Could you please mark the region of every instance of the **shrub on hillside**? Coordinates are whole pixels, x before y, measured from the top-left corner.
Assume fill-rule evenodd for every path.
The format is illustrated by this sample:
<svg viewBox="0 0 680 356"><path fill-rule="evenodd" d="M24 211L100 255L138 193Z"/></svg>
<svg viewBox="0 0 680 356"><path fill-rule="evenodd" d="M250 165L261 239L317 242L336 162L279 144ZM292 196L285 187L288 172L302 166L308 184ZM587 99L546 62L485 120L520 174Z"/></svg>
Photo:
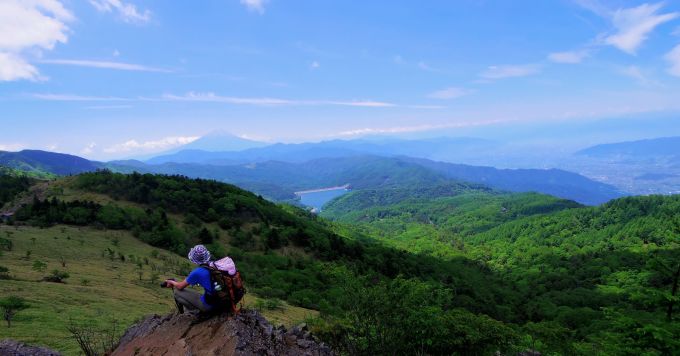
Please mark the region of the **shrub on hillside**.
<svg viewBox="0 0 680 356"><path fill-rule="evenodd" d="M0 280L5 279L11 279L11 277L9 274L9 270L7 267L1 266L0 267Z"/></svg>
<svg viewBox="0 0 680 356"><path fill-rule="evenodd" d="M70 277L70 275L68 272L62 271L56 269L52 271L51 275L44 277L43 280L49 282L60 283L64 283L64 280Z"/></svg>

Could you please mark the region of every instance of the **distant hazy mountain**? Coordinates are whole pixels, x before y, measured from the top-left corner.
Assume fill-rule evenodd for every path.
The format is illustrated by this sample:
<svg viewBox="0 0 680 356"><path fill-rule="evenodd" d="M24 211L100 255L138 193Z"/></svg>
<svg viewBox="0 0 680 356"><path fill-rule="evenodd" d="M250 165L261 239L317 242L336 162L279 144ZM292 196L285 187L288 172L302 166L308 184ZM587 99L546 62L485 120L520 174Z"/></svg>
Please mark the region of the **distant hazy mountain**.
<svg viewBox="0 0 680 356"><path fill-rule="evenodd" d="M76 174L95 170L104 166L103 164L72 155L36 150L24 150L19 152L8 152L0 151L0 165L23 171L37 173L50 173L58 175L63 175Z"/></svg>
<svg viewBox="0 0 680 356"><path fill-rule="evenodd" d="M680 137L667 137L665 138L659 138L625 142L596 145L577 152L577 154L595 157L617 156L622 157L650 157L673 156L680 156Z"/></svg>
<svg viewBox="0 0 680 356"><path fill-rule="evenodd" d="M276 200L286 200L294 197L293 192L301 190L340 185L351 184L354 189L364 189L414 187L425 187L455 181L481 184L499 189L518 192L533 191L573 200L586 204L598 204L624 195L611 186L593 181L578 174L554 169L550 170L532 169L512 170L444 163L429 160L404 157L387 157L355 153L351 156L315 159L302 162L291 162L271 161L244 164L224 165L189 163L166 163L154 165L132 160L103 163L90 161L76 156L42 151L25 150L20 152L0 152L0 165L30 172L44 172L60 175L76 174L103 168L126 173L132 172L174 174L218 180L235 184ZM294 149L299 149L298 153L310 153L314 151L303 145L282 145L287 155ZM370 142L366 147L373 147ZM299 154L300 160L305 155Z"/></svg>
<svg viewBox="0 0 680 356"><path fill-rule="evenodd" d="M412 158L402 158L408 162L415 163L444 175L449 178L464 181L485 184L495 188L517 192L523 192L534 191L576 201L583 204L596 205L626 195L614 187L604 183L597 182L578 174L558 169L498 169L491 167L484 167L455 164Z"/></svg>
<svg viewBox="0 0 680 356"><path fill-rule="evenodd" d="M596 182L577 174L560 170L525 169L519 170L499 169L437 162L429 160L400 157L386 157L363 155L357 155L349 157L324 158L303 162L291 162L269 161L265 162L223 166L189 163L167 163L159 165L147 165L145 169L154 173L180 174L192 177L210 178L235 184L277 200L292 199L294 191L346 184L350 184L356 189L370 189L392 187L422 187L449 182L453 180L481 184L499 189L517 192L535 191L591 205L599 204L624 195L612 186Z"/></svg>
<svg viewBox="0 0 680 356"><path fill-rule="evenodd" d="M172 154L157 156L145 162L152 164L159 164L171 162L180 163L200 163L222 165L271 161L296 162L302 162L322 158L333 158L366 155L395 156L408 156L435 159L453 159L467 155L474 154L478 155L497 146L497 142L474 138L437 138L416 140L388 139L334 140L315 143L287 144L278 144L238 151L206 152L212 150L183 150Z"/></svg>
<svg viewBox="0 0 680 356"><path fill-rule="evenodd" d="M240 151L269 145L268 143L247 139L222 131L217 131L206 135L188 144L151 156L136 157L142 159L152 161L153 163L178 162L189 162L198 163L198 161L194 161L190 158L173 158L176 153L184 151L211 152ZM198 158L201 155L193 155ZM185 161L181 159L189 159Z"/></svg>
<svg viewBox="0 0 680 356"><path fill-rule="evenodd" d="M222 131L216 131L202 137L188 144L181 147L182 150L189 149L211 151L238 151L252 148L265 146L269 144L236 136L232 134Z"/></svg>

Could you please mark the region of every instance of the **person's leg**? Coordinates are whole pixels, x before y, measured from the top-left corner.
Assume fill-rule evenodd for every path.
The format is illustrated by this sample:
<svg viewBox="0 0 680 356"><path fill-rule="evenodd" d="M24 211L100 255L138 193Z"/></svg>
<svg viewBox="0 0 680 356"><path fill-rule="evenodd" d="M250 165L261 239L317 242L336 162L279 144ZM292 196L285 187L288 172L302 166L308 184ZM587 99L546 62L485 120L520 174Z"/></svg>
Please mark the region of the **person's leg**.
<svg viewBox="0 0 680 356"><path fill-rule="evenodd" d="M182 290L174 289L173 292L176 303L190 310L198 310L204 312L208 310L200 298L201 294L194 291L184 289Z"/></svg>

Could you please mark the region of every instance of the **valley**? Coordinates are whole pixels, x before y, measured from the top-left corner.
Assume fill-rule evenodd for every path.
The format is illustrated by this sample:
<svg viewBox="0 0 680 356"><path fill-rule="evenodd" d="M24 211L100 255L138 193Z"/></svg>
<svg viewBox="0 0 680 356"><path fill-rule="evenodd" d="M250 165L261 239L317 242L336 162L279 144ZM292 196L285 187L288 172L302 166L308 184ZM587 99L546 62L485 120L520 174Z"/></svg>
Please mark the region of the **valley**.
<svg viewBox="0 0 680 356"><path fill-rule="evenodd" d="M664 353L676 347L677 324L667 317L673 301L674 267L680 266L678 198L657 196L618 199L595 208L541 194L498 191L481 185L447 182L424 186L386 185L371 189L354 189L328 203L317 217L291 205L276 205L236 187L217 182L146 174L123 175L104 171L50 181L44 201L12 198L8 201L27 201L1 229L13 246L0 257L0 265L8 267L11 294L24 297L32 307L18 313L7 337L73 351L76 344L53 341L66 334L64 314L77 321L94 320L103 328L114 315L126 326L144 313L171 311L166 292L155 285L162 276L181 276L187 274L186 247L203 241L217 255L231 255L237 262L249 287L248 304L262 309L270 320L287 323L306 321L314 333L338 349L360 347L366 352L379 352L380 342L390 342L406 353L418 345L402 341L415 324L432 343L430 351L476 352L495 349L510 351L528 348L570 354L604 354L629 350ZM69 273L65 285L38 281L54 267ZM619 327L622 323L667 333L640 338L633 329ZM375 319L391 334L383 341L362 332L376 328ZM38 321L53 331L38 339L28 331ZM125 317L106 312L140 299ZM474 328L478 339L463 341L471 331L457 330L464 325ZM31 269L37 259L46 263L44 273ZM19 194L31 195L16 176ZM47 288L40 298L30 293L38 287ZM461 335L456 344L450 345L452 335ZM398 326L403 318L410 320L403 328ZM86 304L87 315L76 310Z"/></svg>

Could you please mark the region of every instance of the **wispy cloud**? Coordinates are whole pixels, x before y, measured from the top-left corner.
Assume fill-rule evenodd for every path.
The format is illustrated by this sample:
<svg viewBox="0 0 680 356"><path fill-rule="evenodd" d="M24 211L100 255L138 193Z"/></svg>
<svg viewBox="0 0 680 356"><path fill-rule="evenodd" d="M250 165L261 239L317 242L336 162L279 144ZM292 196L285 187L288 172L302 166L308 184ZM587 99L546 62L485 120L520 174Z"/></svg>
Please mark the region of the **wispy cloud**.
<svg viewBox="0 0 680 356"><path fill-rule="evenodd" d="M330 105L360 107L392 107L397 105L391 103L368 100L352 100L348 101L328 100L295 100L276 98L267 98L269 97L257 98L241 97L221 96L211 92L204 93L190 92L184 95L165 94L161 99L173 101L183 101L212 102L244 105L267 106L302 106L306 105L313 106Z"/></svg>
<svg viewBox="0 0 680 356"><path fill-rule="evenodd" d="M317 61L312 61L310 64L310 68L313 70L320 68L320 63Z"/></svg>
<svg viewBox="0 0 680 356"><path fill-rule="evenodd" d="M599 0L573 0L574 3L598 15L602 17L611 17L612 11Z"/></svg>
<svg viewBox="0 0 680 356"><path fill-rule="evenodd" d="M677 45L676 47L663 57L669 62L670 66L668 70L669 73L674 76L680 77L680 45Z"/></svg>
<svg viewBox="0 0 680 356"><path fill-rule="evenodd" d="M31 51L52 50L57 43L67 43L69 30L66 23L74 20L74 16L57 0L26 1L22 0L1 0L0 5L0 81L30 80L34 81L47 79L40 75L38 69L29 63L26 53Z"/></svg>
<svg viewBox="0 0 680 356"><path fill-rule="evenodd" d="M26 147L24 144L16 143L0 143L0 151L19 151L25 148Z"/></svg>
<svg viewBox="0 0 680 356"><path fill-rule="evenodd" d="M40 79L39 70L27 62L19 55L11 53L4 53L0 52L0 81L12 81L22 79L32 80L34 81Z"/></svg>
<svg viewBox="0 0 680 356"><path fill-rule="evenodd" d="M120 16L123 21L131 23L145 23L150 21L151 17L151 12L148 10L139 11L133 3L126 3L120 0L89 0L90 4L96 8L99 12L115 12Z"/></svg>
<svg viewBox="0 0 680 356"><path fill-rule="evenodd" d="M192 142L200 138L200 136L171 136L156 140L140 142L136 140L132 139L125 142L108 147L103 150L106 153L123 153L135 151L154 151L167 149L187 144Z"/></svg>
<svg viewBox="0 0 680 356"><path fill-rule="evenodd" d="M119 109L126 109L134 107L131 105L97 105L95 106L88 106L84 107L85 109L92 110L100 110Z"/></svg>
<svg viewBox="0 0 680 356"><path fill-rule="evenodd" d="M553 62L557 63L570 64L576 64L580 63L589 56L589 52L586 50L580 50L578 51L574 51L556 52L548 54L548 59Z"/></svg>
<svg viewBox="0 0 680 356"><path fill-rule="evenodd" d="M523 77L538 74L540 71L540 67L532 64L526 65L511 65L491 66L481 73L480 72L480 77L484 79L491 80L511 78L518 77Z"/></svg>
<svg viewBox="0 0 680 356"><path fill-rule="evenodd" d="M635 80L640 84L645 86L659 83L656 83L647 76L640 67L634 65L630 65L622 68L618 72L623 75L631 78Z"/></svg>
<svg viewBox="0 0 680 356"><path fill-rule="evenodd" d="M203 93L199 92L190 92L184 95L166 94L162 95L162 99L172 101L212 102L245 105L270 106L290 105L295 104L295 102L287 99L270 98L255 98L237 97L221 96L211 92L207 92Z"/></svg>
<svg viewBox="0 0 680 356"><path fill-rule="evenodd" d="M425 62L423 61L421 61L417 63L417 67L422 70L432 72L441 72L442 70L438 68L433 67Z"/></svg>
<svg viewBox="0 0 680 356"><path fill-rule="evenodd" d="M263 14L265 11L265 4L269 1L267 0L240 0L240 3L247 7L249 11L259 12L257 13Z"/></svg>
<svg viewBox="0 0 680 356"><path fill-rule="evenodd" d="M29 95L32 97L38 99L50 101L123 101L134 100L120 97L104 96L87 96L68 94L62 94L40 93L34 93Z"/></svg>
<svg viewBox="0 0 680 356"><path fill-rule="evenodd" d="M86 146L82 149L81 148L80 154L85 155L91 155L96 147L97 146L95 142L92 142Z"/></svg>
<svg viewBox="0 0 680 356"><path fill-rule="evenodd" d="M225 96L219 95L212 92L187 92L189 93L179 95L175 94L164 94L158 97L127 97L105 96L87 96L71 94L37 93L26 94L32 98L41 100L54 101L93 102L157 102L168 101L189 102L220 103L236 105L266 106L339 106L373 108L382 108L399 107L413 109L440 109L444 106L408 104L397 104L389 102L370 100L355 99L351 100L311 100L291 99L267 97L247 97ZM130 105L107 105L105 106L90 106L85 108L126 108Z"/></svg>
<svg viewBox="0 0 680 356"><path fill-rule="evenodd" d="M427 95L427 97L435 99L448 100L458 98L469 94L472 92L469 90L464 88L454 87L449 87L444 89L433 92Z"/></svg>
<svg viewBox="0 0 680 356"><path fill-rule="evenodd" d="M635 54L640 45L646 40L651 32L658 26L664 23L672 20L678 17L679 13L675 12L662 14L658 13L664 3L650 4L645 4L636 7L617 10L613 15L612 22L618 32L605 38L605 43L616 47L623 51L631 54Z"/></svg>
<svg viewBox="0 0 680 356"><path fill-rule="evenodd" d="M479 120L475 121L460 121L443 124L433 124L413 126L404 126L380 128L362 128L343 131L331 136L360 136L378 134L392 134L431 131L433 130L458 128L480 126L489 125L502 122L501 120Z"/></svg>
<svg viewBox="0 0 680 356"><path fill-rule="evenodd" d="M169 73L174 71L166 69L135 64L119 62L101 61L88 60L66 59L53 59L51 60L42 60L39 62L49 64L64 65L86 67L117 70L132 71L157 72Z"/></svg>

